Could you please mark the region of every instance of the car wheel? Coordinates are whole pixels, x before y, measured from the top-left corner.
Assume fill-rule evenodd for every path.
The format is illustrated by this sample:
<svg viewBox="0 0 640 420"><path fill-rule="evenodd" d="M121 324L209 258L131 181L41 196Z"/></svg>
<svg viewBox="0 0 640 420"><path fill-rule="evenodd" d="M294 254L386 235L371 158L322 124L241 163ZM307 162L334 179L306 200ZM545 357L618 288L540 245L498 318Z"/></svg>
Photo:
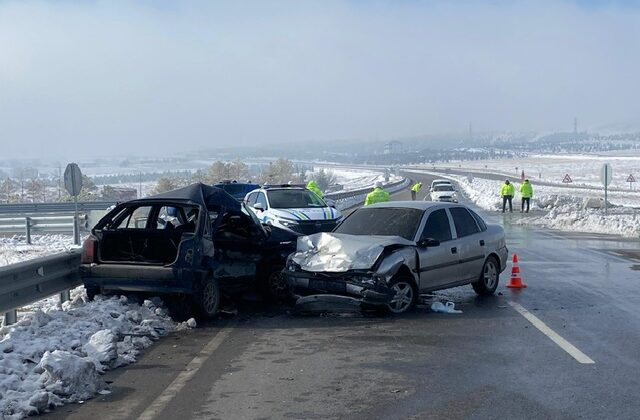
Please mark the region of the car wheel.
<svg viewBox="0 0 640 420"><path fill-rule="evenodd" d="M208 276L199 285L194 295L194 303L195 315L202 320L211 320L217 313L219 308L220 298L218 283L212 276Z"/></svg>
<svg viewBox="0 0 640 420"><path fill-rule="evenodd" d="M98 295L101 293L100 288L94 287L85 287L86 293L88 300L88 301L92 301L96 298L94 297Z"/></svg>
<svg viewBox="0 0 640 420"><path fill-rule="evenodd" d="M475 292L480 295L490 295L494 293L497 288L499 281L499 267L495 257L490 256L485 262L478 281L472 283L472 286Z"/></svg>
<svg viewBox="0 0 640 420"><path fill-rule="evenodd" d="M417 301L418 297L418 292L413 280L411 277L405 275L401 275L392 280L389 287L394 292L394 296L391 302L387 306L390 312L397 314L406 312L413 308Z"/></svg>
<svg viewBox="0 0 640 420"><path fill-rule="evenodd" d="M288 284L283 274L282 273L283 267L275 267L267 277L266 282L266 286L269 297L277 301L285 301L291 296Z"/></svg>

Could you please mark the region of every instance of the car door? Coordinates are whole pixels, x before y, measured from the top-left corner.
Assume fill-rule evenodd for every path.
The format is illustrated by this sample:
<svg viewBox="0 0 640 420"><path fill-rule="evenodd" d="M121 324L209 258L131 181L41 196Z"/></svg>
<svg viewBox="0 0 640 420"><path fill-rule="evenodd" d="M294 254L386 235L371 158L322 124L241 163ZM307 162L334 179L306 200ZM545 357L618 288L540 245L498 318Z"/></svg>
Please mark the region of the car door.
<svg viewBox="0 0 640 420"><path fill-rule="evenodd" d="M444 208L432 211L427 217L426 222L418 241L429 238L438 240L440 244L436 246L418 246L419 261L420 269L420 290L430 290L439 288L445 285L459 281L457 245L453 235L450 219Z"/></svg>
<svg viewBox="0 0 640 420"><path fill-rule="evenodd" d="M457 238L459 244L458 249L460 261L460 272L461 280L476 280L481 272L485 257L485 240L475 219L469 211L463 206L448 208L453 220Z"/></svg>

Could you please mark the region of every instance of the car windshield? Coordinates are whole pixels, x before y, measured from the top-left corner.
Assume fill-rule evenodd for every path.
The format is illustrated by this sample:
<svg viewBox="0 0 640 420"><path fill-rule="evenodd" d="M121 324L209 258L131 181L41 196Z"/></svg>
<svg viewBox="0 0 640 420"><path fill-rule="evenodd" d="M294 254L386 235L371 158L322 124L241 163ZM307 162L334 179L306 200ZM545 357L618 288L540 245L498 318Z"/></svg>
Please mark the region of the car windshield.
<svg viewBox="0 0 640 420"><path fill-rule="evenodd" d="M304 189L282 189L278 190L272 190L268 191L268 196L270 207L275 208L306 208L327 207L327 204L315 194L308 190Z"/></svg>
<svg viewBox="0 0 640 420"><path fill-rule="evenodd" d="M434 191L440 192L445 191L454 191L454 189L452 185L448 185L440 184L442 185L437 185L434 187Z"/></svg>
<svg viewBox="0 0 640 420"><path fill-rule="evenodd" d="M422 217L423 211L418 209L402 208L368 208L364 207L357 210L352 214L340 225L336 228L335 233L339 233L355 235L399 236L409 240L414 240L419 225Z"/></svg>

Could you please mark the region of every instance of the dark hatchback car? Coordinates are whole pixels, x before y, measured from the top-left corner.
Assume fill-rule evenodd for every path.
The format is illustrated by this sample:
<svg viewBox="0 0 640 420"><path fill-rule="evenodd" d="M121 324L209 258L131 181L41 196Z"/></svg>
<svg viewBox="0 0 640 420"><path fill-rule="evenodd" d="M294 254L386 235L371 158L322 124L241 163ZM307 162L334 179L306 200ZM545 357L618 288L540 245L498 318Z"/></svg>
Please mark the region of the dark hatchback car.
<svg viewBox="0 0 640 420"><path fill-rule="evenodd" d="M280 272L288 255L295 250L295 234L276 228L265 228L251 211L221 189L201 184L193 185L147 198L130 201L118 205L98 222L83 247L81 274L89 298L103 292L144 292L169 296L172 303L178 302L190 312L202 319L212 318L218 310L221 291L230 294L258 285L278 298L286 294L286 285L282 280Z"/></svg>
<svg viewBox="0 0 640 420"><path fill-rule="evenodd" d="M243 201L247 193L260 188L260 185L248 182L244 183L233 181L224 181L214 185L215 187L220 188L239 201Z"/></svg>

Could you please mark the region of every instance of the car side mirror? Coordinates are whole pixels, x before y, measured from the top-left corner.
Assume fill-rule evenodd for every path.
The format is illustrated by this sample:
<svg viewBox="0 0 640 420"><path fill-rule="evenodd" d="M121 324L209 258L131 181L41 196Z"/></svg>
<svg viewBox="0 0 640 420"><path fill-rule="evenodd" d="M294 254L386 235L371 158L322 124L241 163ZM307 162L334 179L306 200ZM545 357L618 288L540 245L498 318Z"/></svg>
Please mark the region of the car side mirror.
<svg viewBox="0 0 640 420"><path fill-rule="evenodd" d="M265 210L263 204L261 203L255 203L253 206L253 208L259 211L263 211Z"/></svg>
<svg viewBox="0 0 640 420"><path fill-rule="evenodd" d="M335 200L331 199L325 199L326 204L330 207L332 208L336 208L336 204Z"/></svg>
<svg viewBox="0 0 640 420"><path fill-rule="evenodd" d="M440 241L437 240L432 238L424 238L426 239L422 239L416 244L420 247L435 247L440 245Z"/></svg>

